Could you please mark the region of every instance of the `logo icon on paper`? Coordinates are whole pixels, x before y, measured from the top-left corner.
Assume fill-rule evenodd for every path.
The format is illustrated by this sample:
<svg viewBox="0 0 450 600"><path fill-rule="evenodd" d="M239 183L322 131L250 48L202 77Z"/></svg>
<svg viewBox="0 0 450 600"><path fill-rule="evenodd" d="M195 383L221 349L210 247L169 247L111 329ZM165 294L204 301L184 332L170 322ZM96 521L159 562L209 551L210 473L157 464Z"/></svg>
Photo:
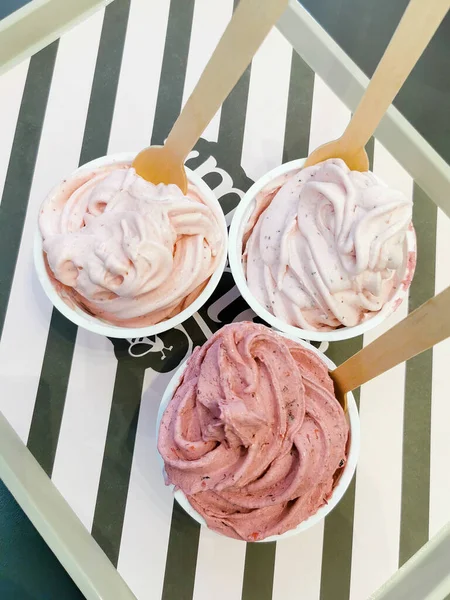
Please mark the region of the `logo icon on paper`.
<svg viewBox="0 0 450 600"><path fill-rule="evenodd" d="M157 334L156 336L136 338L126 340L131 344L128 351L131 357L141 357L149 353L160 353L160 360L166 359L166 351L171 352L173 349L173 345L166 347L160 337Z"/></svg>

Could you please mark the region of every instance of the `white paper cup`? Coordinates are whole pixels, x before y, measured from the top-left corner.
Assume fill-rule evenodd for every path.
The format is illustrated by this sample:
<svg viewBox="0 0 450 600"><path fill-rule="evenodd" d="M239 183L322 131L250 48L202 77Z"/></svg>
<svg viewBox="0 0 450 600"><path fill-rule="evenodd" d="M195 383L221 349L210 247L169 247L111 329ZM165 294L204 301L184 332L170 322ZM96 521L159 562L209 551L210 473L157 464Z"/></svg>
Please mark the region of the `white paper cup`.
<svg viewBox="0 0 450 600"><path fill-rule="evenodd" d="M347 418L349 425L349 437L347 461L327 503L319 508L316 513L300 523L297 527L279 535L270 536L262 540L256 540L261 543L281 540L298 534L310 528L324 519L340 501L350 484L356 468L360 449L360 423L358 411L353 394L349 392L347 396L348 405ZM188 362L189 357L177 370L170 381L162 398L157 417L156 431L158 440L160 426L163 414L178 387ZM169 484L177 501L188 514L201 525L208 526L203 517L192 507L184 493L179 489L175 490L173 485ZM313 351L323 360L331 371L337 367L328 357L307 342L292 336L277 332ZM163 472L165 476L164 461L157 449Z"/></svg>
<svg viewBox="0 0 450 600"><path fill-rule="evenodd" d="M190 317L203 306L216 288L223 273L226 261L227 227L223 211L215 195L205 182L194 172L186 168L188 180L194 184L216 216L222 233L223 241L223 250L218 265L202 292L190 305L178 314L171 318L150 326L129 328L116 326L90 315L77 306L70 307L59 295L47 273L42 245L43 240L38 226L35 236L34 245L34 262L39 280L47 296L55 307L66 317L75 324L94 333L110 337L126 339L151 336L167 331L180 324ZM137 153L120 153L96 159L78 168L71 176L72 177L83 171L97 168L110 164L132 162Z"/></svg>
<svg viewBox="0 0 450 600"><path fill-rule="evenodd" d="M414 273L416 257L416 239L415 232L412 226L408 229L405 240L404 264L399 270L399 278L402 283L398 287L394 296L385 304L381 310L359 325L352 327L342 327L328 332L306 330L293 326L278 318L261 305L249 289L242 264L242 241L246 225L255 207L255 199L258 193L275 179L287 173L296 171L303 166L306 159L296 159L273 169L257 181L246 193L235 210L230 229L228 246L230 268L237 287L243 297L255 313L274 328L297 338L302 338L308 340L332 342L356 337L376 327L396 310L406 296Z"/></svg>

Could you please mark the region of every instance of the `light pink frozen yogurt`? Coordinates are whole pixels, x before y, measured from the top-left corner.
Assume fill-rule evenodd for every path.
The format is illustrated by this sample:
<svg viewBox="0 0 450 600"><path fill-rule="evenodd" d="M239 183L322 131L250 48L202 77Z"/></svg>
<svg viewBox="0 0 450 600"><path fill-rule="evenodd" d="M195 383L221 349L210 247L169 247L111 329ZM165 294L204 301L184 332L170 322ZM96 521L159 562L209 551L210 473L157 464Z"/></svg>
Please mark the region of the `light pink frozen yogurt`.
<svg viewBox="0 0 450 600"><path fill-rule="evenodd" d="M319 164L291 173L273 182L259 193L256 199L256 207L248 223L244 237L243 261L249 289L262 306L286 323L308 330L328 331L343 326L352 327L371 317L391 299L401 282L398 274L412 257L414 264L409 264L409 278L414 270L415 257L405 256L405 236L412 220L412 202L402 193L386 186L370 172L350 171L341 159L331 159Z"/></svg>
<svg viewBox="0 0 450 600"><path fill-rule="evenodd" d="M263 325L245 322L225 326L194 352L188 362L180 384L163 415L159 430L158 449L164 460L168 481L184 492L192 506L204 517L209 527L227 536L250 541L256 541L292 529L319 509L329 498L346 459L346 448L349 431L345 415L334 394L333 385L326 366L314 352L277 334Z"/></svg>
<svg viewBox="0 0 450 600"><path fill-rule="evenodd" d="M225 245L216 214L191 183L186 196L174 185L153 185L136 174L129 164L118 163L90 171L83 171L65 181L53 190L42 205L39 222L49 273L62 297L68 302L74 302L91 314L119 326L137 327L154 324L177 314L189 305L201 292L220 261Z"/></svg>

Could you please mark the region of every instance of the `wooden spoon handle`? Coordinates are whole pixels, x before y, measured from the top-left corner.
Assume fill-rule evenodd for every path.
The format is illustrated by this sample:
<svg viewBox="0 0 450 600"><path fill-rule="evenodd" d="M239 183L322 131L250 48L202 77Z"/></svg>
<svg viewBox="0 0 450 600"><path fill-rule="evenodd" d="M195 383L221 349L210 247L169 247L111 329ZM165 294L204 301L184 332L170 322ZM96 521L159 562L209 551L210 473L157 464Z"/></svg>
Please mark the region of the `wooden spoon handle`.
<svg viewBox="0 0 450 600"><path fill-rule="evenodd" d="M241 0L232 17L224 33L205 68L201 77L173 127L166 141L165 147L183 162L236 83L252 59L257 50L286 7L289 0Z"/></svg>
<svg viewBox="0 0 450 600"><path fill-rule="evenodd" d="M332 372L332 376L341 391L345 393L353 390L382 373L426 350L450 336L450 287L426 302L389 330L349 359Z"/></svg>
<svg viewBox="0 0 450 600"><path fill-rule="evenodd" d="M341 140L348 151L356 151L364 147L373 134L379 123L434 34L450 7L450 0L410 0L403 16L348 126Z"/></svg>

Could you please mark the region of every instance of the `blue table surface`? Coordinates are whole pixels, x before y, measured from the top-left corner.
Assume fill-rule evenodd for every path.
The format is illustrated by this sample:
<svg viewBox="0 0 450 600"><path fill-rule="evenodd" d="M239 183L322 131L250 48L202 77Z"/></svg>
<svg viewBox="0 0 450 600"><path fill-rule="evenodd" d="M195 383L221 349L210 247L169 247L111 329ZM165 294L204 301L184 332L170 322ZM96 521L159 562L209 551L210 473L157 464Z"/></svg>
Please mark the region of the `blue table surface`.
<svg viewBox="0 0 450 600"><path fill-rule="evenodd" d="M84 597L75 585L2 482L0 480L0 599L8 600L82 600Z"/></svg>
<svg viewBox="0 0 450 600"><path fill-rule="evenodd" d="M0 0L0 19L1 19L30 2L32 0Z"/></svg>

